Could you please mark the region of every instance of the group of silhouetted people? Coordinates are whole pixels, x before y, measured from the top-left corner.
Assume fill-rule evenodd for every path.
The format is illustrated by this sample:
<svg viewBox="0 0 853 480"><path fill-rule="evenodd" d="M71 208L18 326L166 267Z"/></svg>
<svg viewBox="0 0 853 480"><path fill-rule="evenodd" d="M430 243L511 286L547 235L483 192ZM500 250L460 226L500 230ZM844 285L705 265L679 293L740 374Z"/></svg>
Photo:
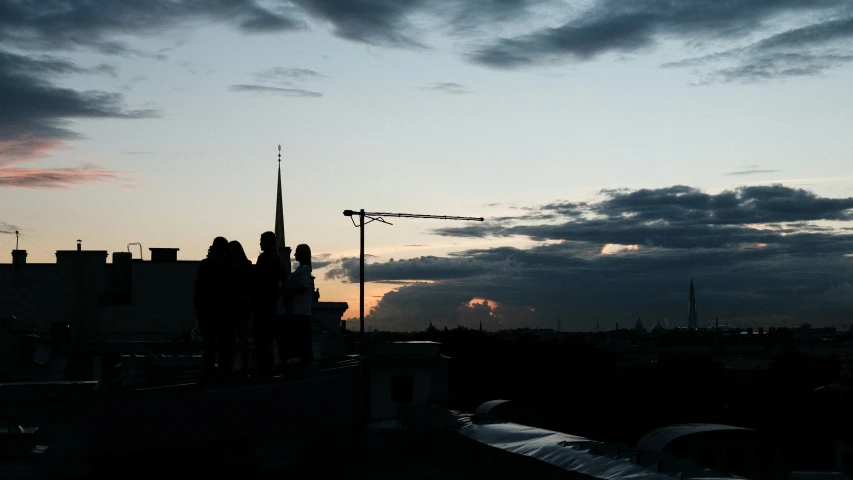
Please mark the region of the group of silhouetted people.
<svg viewBox="0 0 853 480"><path fill-rule="evenodd" d="M283 266L274 232L264 232L260 238L261 252L255 265L248 259L240 243L217 236L209 248L207 257L200 263L196 279L194 303L199 327L204 340L204 383L229 378L234 374L235 352L239 350L243 374L249 375L250 357L249 336L254 340L259 377L271 377L274 368L273 341L277 347L280 362L285 369L291 356L300 358L297 366L313 364L311 318L311 307L315 294L311 265L310 246L303 244L298 245L294 256L300 265L291 273L289 264Z"/></svg>

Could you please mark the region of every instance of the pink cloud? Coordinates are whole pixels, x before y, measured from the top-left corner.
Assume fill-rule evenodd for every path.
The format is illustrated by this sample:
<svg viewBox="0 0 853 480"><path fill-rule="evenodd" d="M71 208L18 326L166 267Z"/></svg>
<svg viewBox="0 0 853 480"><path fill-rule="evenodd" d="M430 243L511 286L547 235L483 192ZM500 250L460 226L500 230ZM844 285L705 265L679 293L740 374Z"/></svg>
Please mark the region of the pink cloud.
<svg viewBox="0 0 853 480"><path fill-rule="evenodd" d="M46 156L54 151L68 148L61 140L50 138L27 138L23 139L0 140L0 166L21 162L34 160Z"/></svg>
<svg viewBox="0 0 853 480"><path fill-rule="evenodd" d="M103 170L94 165L89 164L78 167L70 168L0 168L0 188L9 187L34 188L66 188L71 186L101 181L122 179L122 172L111 170Z"/></svg>

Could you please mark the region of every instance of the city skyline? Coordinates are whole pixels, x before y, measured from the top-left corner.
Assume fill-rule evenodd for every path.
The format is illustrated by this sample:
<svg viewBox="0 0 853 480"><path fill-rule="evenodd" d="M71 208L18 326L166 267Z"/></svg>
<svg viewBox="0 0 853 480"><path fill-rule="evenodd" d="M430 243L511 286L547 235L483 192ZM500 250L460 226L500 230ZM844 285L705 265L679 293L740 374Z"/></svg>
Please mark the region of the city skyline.
<svg viewBox="0 0 853 480"><path fill-rule="evenodd" d="M80 238L84 249L123 251L127 243L180 248L179 259L202 259L214 235L239 240L254 260L259 233L273 229L276 147L282 145L284 221L289 244L311 244L323 301L348 301L347 318L358 317L358 232L340 211L354 209L487 217L481 226L412 221L366 227L367 307L377 306L375 321L398 321L401 328L483 321L485 328L546 325L561 317L564 329L594 329L595 319L668 318L671 324L684 324L684 286L694 277L702 306L701 325L716 317L770 325L846 323L853 311L850 220L853 201L852 141L843 126L853 102L846 80L851 73L852 12L843 1L703 5L699 2L544 1L454 3L318 2L224 2L208 5L150 0L129 6L7 4L0 36L0 98L7 113L0 123L0 260L9 264L16 229L32 263L52 262L54 250L71 250Z"/></svg>

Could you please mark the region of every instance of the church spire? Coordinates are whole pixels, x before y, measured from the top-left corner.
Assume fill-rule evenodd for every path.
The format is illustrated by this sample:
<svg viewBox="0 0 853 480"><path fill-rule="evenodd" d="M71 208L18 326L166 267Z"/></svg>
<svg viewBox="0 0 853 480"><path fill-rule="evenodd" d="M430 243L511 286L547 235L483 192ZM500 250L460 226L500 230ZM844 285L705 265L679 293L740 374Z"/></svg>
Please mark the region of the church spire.
<svg viewBox="0 0 853 480"><path fill-rule="evenodd" d="M285 239L283 216L282 188L281 177L281 144L278 147L278 183L277 194L276 215L274 232L276 237L278 249L281 250L286 246Z"/></svg>
<svg viewBox="0 0 853 480"><path fill-rule="evenodd" d="M290 258L291 249L286 246L283 216L282 187L281 172L281 145L278 145L278 164L278 184L277 193L276 216L274 232L276 237L277 247L278 252L281 259L282 265L286 272L291 272L291 256Z"/></svg>

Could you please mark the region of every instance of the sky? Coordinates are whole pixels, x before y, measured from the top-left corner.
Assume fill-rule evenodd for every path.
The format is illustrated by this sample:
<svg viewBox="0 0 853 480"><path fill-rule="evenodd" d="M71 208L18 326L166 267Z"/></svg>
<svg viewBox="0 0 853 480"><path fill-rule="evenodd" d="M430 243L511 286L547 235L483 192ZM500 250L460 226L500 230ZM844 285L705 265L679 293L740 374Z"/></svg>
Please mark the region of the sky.
<svg viewBox="0 0 853 480"><path fill-rule="evenodd" d="M150 247L180 247L179 260L201 259L217 234L240 242L254 259L260 232L274 229L277 146L281 145L287 244L311 244L321 300L349 302L348 319L358 315L358 233L344 209L483 217L483 223L421 219L394 219L366 226L368 329L420 330L427 325L502 328L531 327L591 330L597 324L686 326L689 281L695 281L700 326L723 322L739 326L846 325L853 319L853 183L851 119L853 108L853 7L848 0L585 0L325 0L288 2L243 0L144 0L125 2L0 0L0 250L11 251L18 229L29 262L53 262L55 250L74 249L78 238L88 250L125 251L131 241Z"/></svg>

